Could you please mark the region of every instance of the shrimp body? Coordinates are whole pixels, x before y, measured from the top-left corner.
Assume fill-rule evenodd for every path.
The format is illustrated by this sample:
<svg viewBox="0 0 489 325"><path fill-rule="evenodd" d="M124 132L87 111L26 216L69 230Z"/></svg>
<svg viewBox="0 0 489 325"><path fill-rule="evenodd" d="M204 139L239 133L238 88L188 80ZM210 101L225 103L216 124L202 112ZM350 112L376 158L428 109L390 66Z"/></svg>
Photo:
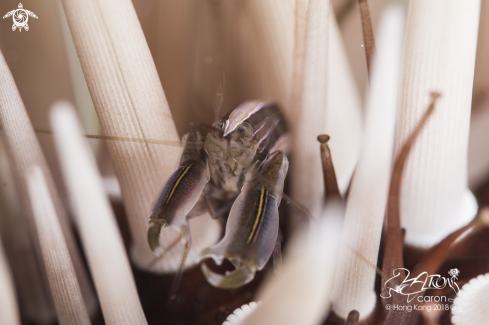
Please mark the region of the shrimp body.
<svg viewBox="0 0 489 325"><path fill-rule="evenodd" d="M204 142L199 132L193 131L187 135L179 168L168 179L154 205L150 218L150 226L148 232L148 241L151 248L157 256L161 256L167 251L159 246L159 237L162 227L171 226L181 233L181 238L190 243L191 239L187 220L208 210L215 219L229 215L223 240L202 252L201 259L210 257L220 264L224 258L229 259L237 269L228 275L223 276L213 273L203 264L202 269L209 282L217 287L226 288L238 287L252 280L256 271L263 269L273 251L278 231L278 207L281 200L284 182L288 167L288 161L284 152L288 127L281 112L273 102L248 101L240 105L229 114L213 125L213 131L206 136Z"/></svg>

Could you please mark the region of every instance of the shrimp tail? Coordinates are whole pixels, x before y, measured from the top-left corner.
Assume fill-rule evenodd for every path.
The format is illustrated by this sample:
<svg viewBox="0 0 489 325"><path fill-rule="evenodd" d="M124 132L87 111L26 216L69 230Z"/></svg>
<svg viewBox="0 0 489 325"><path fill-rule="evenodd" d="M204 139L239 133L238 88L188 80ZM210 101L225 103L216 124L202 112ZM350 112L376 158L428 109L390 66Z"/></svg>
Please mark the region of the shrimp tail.
<svg viewBox="0 0 489 325"><path fill-rule="evenodd" d="M201 267L204 275L206 279L209 283L215 287L222 289L232 289L237 288L250 282L253 280L255 274L255 270L245 267L241 267L231 272L227 272L224 276L216 273L212 272L204 262Z"/></svg>

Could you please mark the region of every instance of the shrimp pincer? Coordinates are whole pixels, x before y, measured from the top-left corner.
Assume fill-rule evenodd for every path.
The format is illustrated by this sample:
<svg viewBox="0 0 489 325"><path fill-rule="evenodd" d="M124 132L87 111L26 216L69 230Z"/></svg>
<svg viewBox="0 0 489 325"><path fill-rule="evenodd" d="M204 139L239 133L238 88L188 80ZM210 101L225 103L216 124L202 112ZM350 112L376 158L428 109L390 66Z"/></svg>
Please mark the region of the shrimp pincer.
<svg viewBox="0 0 489 325"><path fill-rule="evenodd" d="M237 269L222 275L212 272L203 262L202 270L208 282L214 286L225 289L235 288L250 282L254 277L255 271L263 269L272 254L277 239L279 224L278 208L281 200L284 183L288 168L288 159L282 151L275 151L269 155L253 177L246 183L232 206L227 223L225 235L221 241L213 246L204 250L201 255L201 259L212 258L219 266L226 257Z"/></svg>
<svg viewBox="0 0 489 325"><path fill-rule="evenodd" d="M147 234L150 247L156 256L160 257L164 255L166 250L161 247L159 243L159 238L162 227L171 226L177 230L181 235L179 238L185 237L186 241L190 243L190 234L188 230L188 220L191 216L191 211L194 207L199 199L206 184L210 178L209 170L207 164L207 154L203 148L202 137L198 131L192 131L186 136L184 148L180 161L179 167L169 178L160 194L156 200L150 216L150 226Z"/></svg>

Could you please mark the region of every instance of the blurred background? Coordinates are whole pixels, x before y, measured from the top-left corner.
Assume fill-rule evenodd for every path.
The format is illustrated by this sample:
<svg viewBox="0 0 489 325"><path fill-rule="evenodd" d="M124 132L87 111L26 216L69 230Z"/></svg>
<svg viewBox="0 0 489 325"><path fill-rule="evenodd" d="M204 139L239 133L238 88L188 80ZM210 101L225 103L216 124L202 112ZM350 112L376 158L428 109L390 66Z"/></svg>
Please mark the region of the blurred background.
<svg viewBox="0 0 489 325"><path fill-rule="evenodd" d="M214 118L212 105L219 82L225 73L226 85L222 115L244 100L252 98L276 98L286 107L291 75L291 68L293 37L281 42L282 62L276 62L269 48L275 46L266 32L259 32L267 15L275 15L274 10L286 11L293 20L294 0L281 1L281 6L260 13L265 17L256 17L256 0L223 1L219 0L132 0L149 46L171 110L181 136L189 130L192 122L211 124ZM27 32L11 31L12 18L0 20L0 47L14 77L35 129L41 131L49 130L47 113L51 104L58 99L65 99L75 104L86 132L90 134L100 134L100 128L79 63L60 1L51 0L33 1L23 1L24 6L38 15L39 19L29 18L31 29ZM489 158L485 152L478 150L484 137L475 135L483 132L485 122L489 121L487 90L489 86L488 69L488 43L486 35L489 31L488 19L481 19L473 92L473 123L469 153L469 180L472 188L479 186L489 170ZM366 62L358 7L356 0L331 0L343 40L346 52L359 93L363 102L367 81ZM39 131L38 137L58 184L61 185L50 135ZM374 31L381 11L389 0L369 0ZM2 15L18 7L18 0L1 0L0 7ZM293 35L294 23L283 23L283 34ZM104 145L101 140L90 140L97 154L105 152L98 149ZM481 16L488 16L489 6L486 1L482 1Z"/></svg>

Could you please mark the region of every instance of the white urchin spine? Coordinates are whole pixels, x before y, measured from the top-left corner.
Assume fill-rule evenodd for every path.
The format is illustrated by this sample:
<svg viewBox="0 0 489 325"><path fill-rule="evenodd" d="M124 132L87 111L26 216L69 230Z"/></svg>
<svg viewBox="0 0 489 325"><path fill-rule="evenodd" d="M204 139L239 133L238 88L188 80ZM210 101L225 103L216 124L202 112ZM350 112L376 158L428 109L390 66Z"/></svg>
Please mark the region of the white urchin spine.
<svg viewBox="0 0 489 325"><path fill-rule="evenodd" d="M452 323L455 325L478 325L487 324L487 320L489 317L489 312L487 308L489 301L489 273L486 273L470 280L468 283L463 286L453 304L454 308L452 310Z"/></svg>
<svg viewBox="0 0 489 325"><path fill-rule="evenodd" d="M243 323L244 319L256 309L261 302L250 302L249 304L245 304L233 311L233 313L229 315L225 321L222 325L239 325Z"/></svg>

